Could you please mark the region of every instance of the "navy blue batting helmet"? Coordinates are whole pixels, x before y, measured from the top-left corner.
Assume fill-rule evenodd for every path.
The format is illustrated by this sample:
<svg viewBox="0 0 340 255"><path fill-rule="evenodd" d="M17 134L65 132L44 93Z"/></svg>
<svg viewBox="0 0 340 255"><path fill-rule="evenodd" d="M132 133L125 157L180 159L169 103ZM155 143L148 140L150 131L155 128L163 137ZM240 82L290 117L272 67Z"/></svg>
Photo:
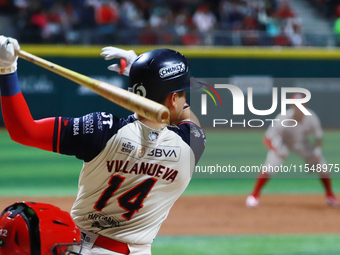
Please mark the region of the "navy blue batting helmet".
<svg viewBox="0 0 340 255"><path fill-rule="evenodd" d="M155 49L141 54L132 64L129 75L130 79L129 91L130 91L157 102L161 102L169 94L190 89L190 73L188 61L184 55L176 51L169 49Z"/></svg>

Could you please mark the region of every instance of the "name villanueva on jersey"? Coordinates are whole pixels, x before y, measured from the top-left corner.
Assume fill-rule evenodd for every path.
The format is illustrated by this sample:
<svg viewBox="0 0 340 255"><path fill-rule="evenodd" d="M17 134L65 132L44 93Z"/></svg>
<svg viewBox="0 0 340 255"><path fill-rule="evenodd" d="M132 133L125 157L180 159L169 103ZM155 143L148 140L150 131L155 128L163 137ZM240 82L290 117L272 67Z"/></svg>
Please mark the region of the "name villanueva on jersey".
<svg viewBox="0 0 340 255"><path fill-rule="evenodd" d="M302 111L304 115L312 115L303 104L307 103L311 97L310 91L304 88L292 87L281 87L281 114L286 116L287 109L287 105L295 105ZM212 122L213 127L221 127L227 125L231 127L263 127L266 123L272 126L279 121L283 127L294 127L299 123L294 119L284 119L280 121L279 119L252 119L240 121L236 121L232 119L214 118ZM222 107L222 101L218 93L214 88L220 89L228 89L231 93L233 100L233 115L244 115L245 111L245 98L241 89L234 85L228 84L216 84L212 87L206 84L202 84L212 90L217 97ZM275 87L272 88L272 106L268 109L263 110L255 109L253 102L253 88L249 87L247 89L247 105L250 112L258 116L266 116L274 113L278 106L278 89ZM207 95L208 93L217 106L216 101L211 93L205 89L201 89L207 93L201 94L201 115L207 115ZM302 98L287 98L287 93L298 93L306 96Z"/></svg>
<svg viewBox="0 0 340 255"><path fill-rule="evenodd" d="M125 138L121 138L119 145L117 149L117 153L128 156L134 158L141 160L130 166L128 165L132 164L128 159L127 161L121 160L111 160L107 161L107 168L108 172L112 172L117 173L119 172L138 175L140 174L147 175L154 177L158 177L166 181L172 182L176 179L179 171L168 166L167 166L166 162L178 162L181 154L181 146L173 146L159 145L155 148L146 146L124 137ZM165 165L156 164L150 162L148 161L156 158ZM159 135L151 131L149 136L150 140L154 139L155 134L157 136Z"/></svg>

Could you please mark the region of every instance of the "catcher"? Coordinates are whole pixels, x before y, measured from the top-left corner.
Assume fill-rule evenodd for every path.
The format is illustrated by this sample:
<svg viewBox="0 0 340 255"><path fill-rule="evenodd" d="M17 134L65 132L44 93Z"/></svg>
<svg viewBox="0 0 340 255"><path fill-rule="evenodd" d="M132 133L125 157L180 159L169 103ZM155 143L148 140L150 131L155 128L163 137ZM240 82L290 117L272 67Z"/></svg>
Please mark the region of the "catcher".
<svg viewBox="0 0 340 255"><path fill-rule="evenodd" d="M70 248L74 245L81 245L81 233L68 212L64 211L57 207L50 204L30 202L17 202L6 208L0 215L0 255L57 255L70 254ZM80 253L71 253L75 255Z"/></svg>

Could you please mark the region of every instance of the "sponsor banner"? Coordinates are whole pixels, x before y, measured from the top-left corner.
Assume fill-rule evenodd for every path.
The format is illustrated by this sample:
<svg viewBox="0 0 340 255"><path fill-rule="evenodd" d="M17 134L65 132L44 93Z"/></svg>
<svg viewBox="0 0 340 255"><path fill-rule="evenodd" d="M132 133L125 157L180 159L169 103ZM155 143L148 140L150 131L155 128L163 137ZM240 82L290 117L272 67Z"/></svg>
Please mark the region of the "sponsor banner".
<svg viewBox="0 0 340 255"><path fill-rule="evenodd" d="M90 76L90 78L97 80L102 81L117 87L123 88L125 84L124 85L124 81L123 77L119 76L105 77L107 76ZM97 96L99 95L86 87L82 86L79 86L77 89L77 95L82 96Z"/></svg>
<svg viewBox="0 0 340 255"><path fill-rule="evenodd" d="M19 76L19 82L21 89L22 92L28 94L52 94L54 91L54 84L53 80L44 75L35 76L37 75L32 75L30 76Z"/></svg>
<svg viewBox="0 0 340 255"><path fill-rule="evenodd" d="M295 87L298 87L305 88L312 92L321 92L336 93L340 93L340 79L332 78L300 78L298 79L293 79L293 83L291 84Z"/></svg>
<svg viewBox="0 0 340 255"><path fill-rule="evenodd" d="M232 76L229 80L231 85L232 84L236 86L241 89L244 94L247 95L248 91L249 86L253 89L253 95L271 95L273 86L273 78L268 76Z"/></svg>

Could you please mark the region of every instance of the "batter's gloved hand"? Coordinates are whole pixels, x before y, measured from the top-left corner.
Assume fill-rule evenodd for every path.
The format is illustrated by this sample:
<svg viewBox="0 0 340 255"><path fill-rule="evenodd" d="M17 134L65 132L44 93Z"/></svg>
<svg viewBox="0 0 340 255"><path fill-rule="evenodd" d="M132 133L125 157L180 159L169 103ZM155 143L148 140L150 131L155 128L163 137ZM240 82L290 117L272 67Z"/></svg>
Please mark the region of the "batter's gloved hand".
<svg viewBox="0 0 340 255"><path fill-rule="evenodd" d="M125 59L126 61L126 65L125 69L122 70L120 65L118 64L113 64L109 66L108 67L109 70L124 74L124 75L129 76L130 69L132 64L135 60L137 58L137 54L132 50L127 51L119 48L113 47L109 46L111 47L106 47L102 48L102 52L103 51L100 55L106 58L105 59L105 60L118 59Z"/></svg>
<svg viewBox="0 0 340 255"><path fill-rule="evenodd" d="M13 38L7 37L1 35L0 38L0 75L9 74L15 72L17 68L17 60L18 58L15 53L15 50L19 50L20 48L19 44L17 40Z"/></svg>

